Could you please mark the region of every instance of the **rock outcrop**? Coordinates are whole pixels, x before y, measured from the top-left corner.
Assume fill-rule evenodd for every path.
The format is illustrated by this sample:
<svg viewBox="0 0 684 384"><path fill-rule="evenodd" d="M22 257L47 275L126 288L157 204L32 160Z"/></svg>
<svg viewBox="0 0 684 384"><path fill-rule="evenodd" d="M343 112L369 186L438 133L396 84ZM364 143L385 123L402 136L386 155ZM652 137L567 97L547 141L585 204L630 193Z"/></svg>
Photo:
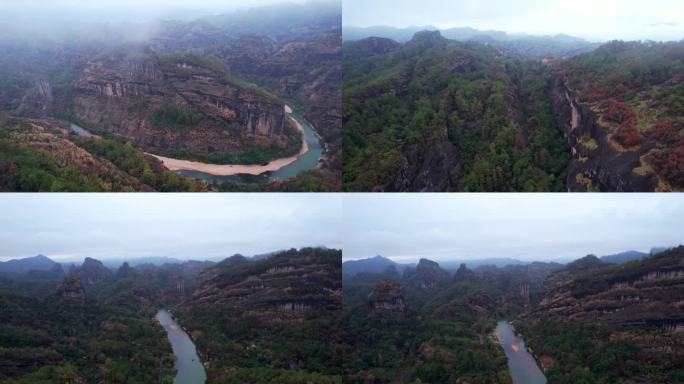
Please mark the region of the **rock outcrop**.
<svg viewBox="0 0 684 384"><path fill-rule="evenodd" d="M305 313L336 310L341 308L341 285L340 251L308 248L298 250L291 250L280 253L263 260L253 261L237 255L203 271L200 276L201 281L189 305L223 305L235 308L251 315L281 319L301 318Z"/></svg>
<svg viewBox="0 0 684 384"><path fill-rule="evenodd" d="M86 298L85 291L78 275L68 275L57 288L56 294L60 302L70 304L85 304Z"/></svg>
<svg viewBox="0 0 684 384"><path fill-rule="evenodd" d="M401 287L399 283L388 279L384 279L372 290L368 297L368 305L373 309L381 311L392 311L403 312L406 307L404 299L401 292Z"/></svg>
<svg viewBox="0 0 684 384"><path fill-rule="evenodd" d="M427 259L421 258L416 267L405 271L404 276L404 281L408 284L412 285L423 290L429 290L443 287L449 280L449 273L442 269L440 267L438 263Z"/></svg>
<svg viewBox="0 0 684 384"><path fill-rule="evenodd" d="M93 286L112 281L114 277L114 273L109 268L105 267L101 261L88 257L86 257L82 265L76 269L75 274L79 276L84 283L86 287Z"/></svg>
<svg viewBox="0 0 684 384"><path fill-rule="evenodd" d="M150 51L116 52L88 63L83 75L76 85L74 113L79 118L93 125L129 139L137 145L147 149L166 149L187 150L204 154L240 151L249 143L262 146L275 145L284 145L285 114L282 102L254 88L243 87L222 68L209 60L193 56L173 55L161 57Z"/></svg>
<svg viewBox="0 0 684 384"><path fill-rule="evenodd" d="M53 111L53 94L51 85L49 81L43 78L35 80L35 86L26 92L16 112L21 115L26 116L43 118L51 115Z"/></svg>
<svg viewBox="0 0 684 384"><path fill-rule="evenodd" d="M572 153L573 157L567 173L567 185L569 191L586 191L597 190L611 192L623 192L654 191L658 185L657 177L651 172L636 172L642 165L641 157L652 148L648 145L644 145L637 148L627 148L619 149L612 145L609 138L610 130L599 122L598 108L582 102L577 95L568 85L567 78L563 75L557 75L552 84L551 97L557 123Z"/></svg>
<svg viewBox="0 0 684 384"><path fill-rule="evenodd" d="M589 256L549 275L545 282L545 297L541 302L537 313L541 316L561 316L565 318L628 328L654 327L672 331L684 331L684 303L681 299L681 293L684 289L684 245L669 251L648 257L642 260L616 266L598 261L595 257Z"/></svg>

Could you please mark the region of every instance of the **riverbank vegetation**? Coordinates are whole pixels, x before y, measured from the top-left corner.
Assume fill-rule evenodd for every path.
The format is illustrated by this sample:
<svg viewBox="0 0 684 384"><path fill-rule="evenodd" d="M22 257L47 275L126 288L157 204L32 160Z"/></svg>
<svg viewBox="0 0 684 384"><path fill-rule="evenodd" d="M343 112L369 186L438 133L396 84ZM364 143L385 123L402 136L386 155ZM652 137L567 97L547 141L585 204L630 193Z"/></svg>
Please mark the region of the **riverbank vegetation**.
<svg viewBox="0 0 684 384"><path fill-rule="evenodd" d="M61 303L53 298L40 299L0 294L0 366L0 381L10 384L49 383L75 383L98 382L130 384L142 384L157 383L161 373L166 379L163 383L172 384L174 357L164 331L154 320L151 312L139 313L119 307L108 306L90 302L82 305Z"/></svg>

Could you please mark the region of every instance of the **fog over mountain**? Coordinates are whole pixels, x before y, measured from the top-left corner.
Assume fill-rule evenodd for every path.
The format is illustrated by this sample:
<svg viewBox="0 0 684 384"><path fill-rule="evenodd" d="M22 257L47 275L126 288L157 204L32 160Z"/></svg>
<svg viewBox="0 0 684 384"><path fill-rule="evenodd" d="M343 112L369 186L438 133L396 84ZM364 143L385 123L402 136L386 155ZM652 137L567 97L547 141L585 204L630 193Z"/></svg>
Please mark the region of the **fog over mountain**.
<svg viewBox="0 0 684 384"><path fill-rule="evenodd" d="M633 250L647 252L654 246L670 246L684 243L681 227L681 219L684 215L684 203L675 195L633 194L586 195L520 194L498 194L495 199L489 194L461 195L436 194L425 200L421 195L402 194L389 196L355 195L345 196L343 234L344 260L367 258L379 254L401 263L413 263L424 257L438 262L492 258L512 258L524 261L569 261L588 254L607 255Z"/></svg>
<svg viewBox="0 0 684 384"><path fill-rule="evenodd" d="M375 0L371 2L360 0L344 0L344 25L365 27L377 25L385 25L399 27L431 25L441 29L466 26L480 29L502 30L511 33L527 33L541 35L553 35L562 33L599 41L616 39L637 40L681 40L684 36L684 3L677 0L655 0L647 2L632 0L606 0L602 1L582 0L573 1L551 0L521 0L513 2L504 0L460 0L456 1L438 0Z"/></svg>
<svg viewBox="0 0 684 384"><path fill-rule="evenodd" d="M217 0L121 0L114 2L96 2L84 0L53 0L49 1L35 0L3 0L0 4L0 11L13 17L4 19L3 23L10 23L18 18L29 20L58 20L72 24L84 21L138 21L162 18L186 19L209 14L226 13L256 7L281 3L302 4L306 2L305 0L231 0L227 1ZM77 15L78 19L64 18Z"/></svg>
<svg viewBox="0 0 684 384"><path fill-rule="evenodd" d="M328 195L282 195L277 197L265 195L221 195L175 194L171 195L149 194L108 195L104 194L80 195L76 194L56 195L6 195L0 202L0 261L44 254L56 261L81 261L86 257L115 260L162 256L181 259L220 259L237 253L252 255L283 249L323 244L330 247L339 247L340 196Z"/></svg>

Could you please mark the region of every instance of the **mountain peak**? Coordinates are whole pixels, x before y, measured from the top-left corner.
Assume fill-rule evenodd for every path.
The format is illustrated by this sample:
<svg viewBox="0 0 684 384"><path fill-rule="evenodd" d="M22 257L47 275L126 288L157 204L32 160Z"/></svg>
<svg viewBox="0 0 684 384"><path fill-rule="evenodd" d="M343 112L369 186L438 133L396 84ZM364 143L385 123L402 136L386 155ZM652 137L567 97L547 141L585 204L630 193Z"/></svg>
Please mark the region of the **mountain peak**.
<svg viewBox="0 0 684 384"><path fill-rule="evenodd" d="M412 42L427 42L434 43L444 41L446 40L442 35L439 30L426 30L424 31L420 31L415 33L411 41Z"/></svg>

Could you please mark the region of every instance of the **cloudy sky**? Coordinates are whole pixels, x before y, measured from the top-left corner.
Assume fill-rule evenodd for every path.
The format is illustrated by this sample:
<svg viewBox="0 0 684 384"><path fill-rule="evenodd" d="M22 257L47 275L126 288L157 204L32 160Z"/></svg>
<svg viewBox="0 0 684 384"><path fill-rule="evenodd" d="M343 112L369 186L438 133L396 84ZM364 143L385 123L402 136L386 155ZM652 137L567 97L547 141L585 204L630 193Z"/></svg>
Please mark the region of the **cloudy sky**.
<svg viewBox="0 0 684 384"><path fill-rule="evenodd" d="M652 246L670 246L684 243L682 220L684 216L684 194L651 194L423 194L347 195L344 200L343 253L344 260L372 257L379 254L401 262L414 262L423 257L439 261L502 257L510 257L528 261L539 260L571 260L593 253L600 256L628 250L648 251Z"/></svg>
<svg viewBox="0 0 684 384"><path fill-rule="evenodd" d="M90 0L0 0L0 12L15 18L32 20L57 19L68 22L77 21L71 18L65 19L65 17L77 15L81 18L91 21L144 21L157 18L190 18L208 14L221 13L284 2L302 4L307 0L118 0L112 1ZM12 20L4 16L0 23Z"/></svg>
<svg viewBox="0 0 684 384"><path fill-rule="evenodd" d="M675 0L491 0L343 0L343 24L353 26L389 25L398 27L431 25L443 29L451 27L469 27L535 34L552 34L563 33L598 41L616 39L637 40L641 39L664 40L684 40L684 1Z"/></svg>
<svg viewBox="0 0 684 384"><path fill-rule="evenodd" d="M102 259L131 259L136 257L163 256L185 259L219 259L238 253L250 255L295 247L323 245L340 249L340 232L341 200L339 195L301 193L297 194L0 194L0 261L43 254L59 261L81 260L87 256Z"/></svg>

